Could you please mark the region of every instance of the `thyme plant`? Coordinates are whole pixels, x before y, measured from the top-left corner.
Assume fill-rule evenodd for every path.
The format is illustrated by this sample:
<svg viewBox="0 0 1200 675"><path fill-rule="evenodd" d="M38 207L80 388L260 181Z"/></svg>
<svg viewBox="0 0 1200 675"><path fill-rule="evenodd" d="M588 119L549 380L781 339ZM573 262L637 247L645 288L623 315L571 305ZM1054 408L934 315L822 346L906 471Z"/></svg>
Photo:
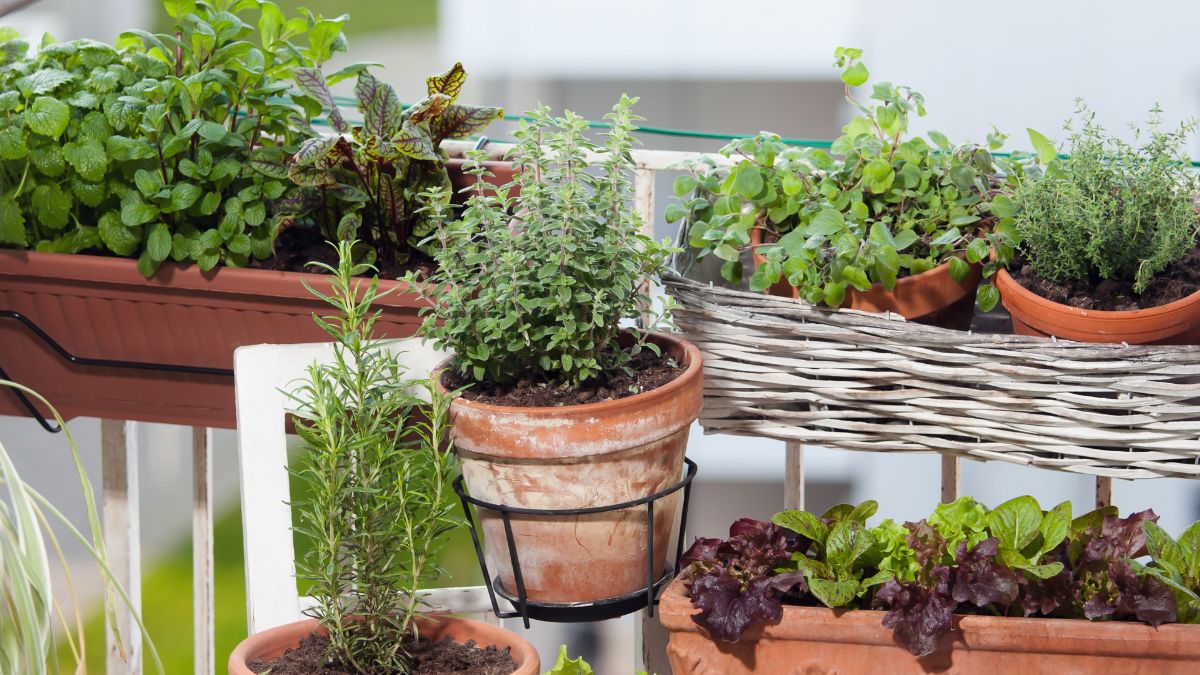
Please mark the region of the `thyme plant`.
<svg viewBox="0 0 1200 675"><path fill-rule="evenodd" d="M521 123L511 156L518 171L514 182L498 195L482 188L473 192L460 219L448 223L442 216L445 201L435 190L429 202L439 224L434 256L439 268L431 277L429 300L422 331L442 347L452 348L456 354L455 366L465 377L502 384L527 376L577 385L625 363L643 347L658 352L658 347L638 336L628 349L618 343L625 331L620 322L646 308L646 298L639 293L640 282L665 270L670 249L641 233L643 222L631 206L634 132L638 117L631 110L637 99L623 96L604 119L610 124L602 150L586 138L587 121L568 110L563 117L552 117L548 108L542 105ZM471 172L479 185L489 175L479 163L485 153L473 153ZM602 152L598 171L588 170L587 154Z"/></svg>
<svg viewBox="0 0 1200 675"><path fill-rule="evenodd" d="M378 293L377 276L368 282L352 278L372 271L372 267L351 262L352 240L338 244L338 267L314 263L332 276L331 295L308 289L336 309L336 314L314 319L335 341L333 361L309 367L307 381L292 395L299 404L297 431L306 444L306 457L294 474L309 490L296 504L299 511L297 531L312 540L312 548L298 564L298 578L309 583L317 604L311 613L330 631L329 660L360 673L409 673L409 648L419 637L413 620L420 608L416 590L443 573L438 561L447 534L460 525L450 484L455 469L454 454L447 451L449 397L438 392L431 379L410 379L393 352L370 336L380 312L371 310L372 303L387 293Z"/></svg>
<svg viewBox="0 0 1200 675"><path fill-rule="evenodd" d="M1194 200L1200 192L1200 181L1192 170L1184 145L1197 124L1191 120L1170 131L1162 130L1161 109L1156 106L1151 112L1148 138L1143 145L1130 144L1108 134L1095 119L1095 114L1080 100L1075 115L1081 127L1068 136L1069 155L1052 160L1043 178L1021 182L1013 193L1012 202L1023 258L1041 276L1056 282L1116 279L1132 283L1134 293L1143 293L1152 278L1196 248L1200 225ZM1141 140L1143 133L1135 128L1136 139ZM1035 141L1047 142L1031 133Z"/></svg>

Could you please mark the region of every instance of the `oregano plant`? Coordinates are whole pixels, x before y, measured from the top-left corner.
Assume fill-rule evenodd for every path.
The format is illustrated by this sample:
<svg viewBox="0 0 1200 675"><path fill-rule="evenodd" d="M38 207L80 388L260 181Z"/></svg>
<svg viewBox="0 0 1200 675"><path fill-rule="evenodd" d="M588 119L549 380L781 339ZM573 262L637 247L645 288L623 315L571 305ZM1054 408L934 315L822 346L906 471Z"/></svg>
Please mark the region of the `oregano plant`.
<svg viewBox="0 0 1200 675"><path fill-rule="evenodd" d="M430 302L421 331L442 347L455 350L455 366L467 379L502 384L526 376L576 385L625 364L640 348L659 349L637 333L630 345L621 345L621 336L630 334L621 322L647 309L647 298L638 291L641 283L665 270L670 249L642 233L643 221L632 207L633 134L638 117L631 110L637 99L623 96L605 117L609 125L601 148L586 137L587 121L570 111L556 118L542 105L515 131L517 142L510 155L517 169L515 183L498 192L475 189L459 219L446 222L444 191L430 190L430 211L436 223L434 257L438 267L425 293ZM486 153L471 153L473 175L481 183L489 175L480 163ZM598 170L588 169L588 154L601 153Z"/></svg>
<svg viewBox="0 0 1200 675"><path fill-rule="evenodd" d="M371 335L380 312L371 306L386 294L378 291L378 278L356 278L374 271L370 266L352 261L354 241L339 242L337 267L314 263L331 276L332 293L311 292L330 304L335 313L314 318L334 341L334 358L309 367L306 379L290 394L296 405L296 430L306 445L294 477L306 487L295 504L298 516L297 532L309 540L311 548L297 563L298 578L308 584L317 604L310 612L329 632L328 661L358 673L410 673L409 655L419 636L414 620L422 606L416 591L444 573L438 562L448 533L460 525L450 482L457 470L454 452L447 451L449 395L441 393L429 377L414 377L401 366L395 353Z"/></svg>
<svg viewBox="0 0 1200 675"><path fill-rule="evenodd" d="M731 168L719 168L711 161L690 162L675 184L677 202L668 207L667 221L689 220L689 242L701 257L712 254L723 260L721 275L735 284L743 279L743 253L753 247L762 258L749 280L751 290L762 291L785 279L808 303L841 306L849 288L865 291L878 282L890 291L902 276L916 275L946 263L953 279L962 282L976 262L994 271L988 249L1015 244L1011 223L993 227L989 201L1000 170L991 152L1002 146L1005 136L996 131L988 135L988 146L952 145L945 135L931 130L928 138L908 132L912 117L926 115L924 96L912 88L883 81L873 83L868 102L860 99L853 88L866 84L870 76L858 49L840 47L835 54L848 101L858 112L829 148L795 147L770 132L730 142L720 153L735 161ZM989 285L979 299L986 310L998 299ZM762 238L759 245L751 246L754 231Z"/></svg>

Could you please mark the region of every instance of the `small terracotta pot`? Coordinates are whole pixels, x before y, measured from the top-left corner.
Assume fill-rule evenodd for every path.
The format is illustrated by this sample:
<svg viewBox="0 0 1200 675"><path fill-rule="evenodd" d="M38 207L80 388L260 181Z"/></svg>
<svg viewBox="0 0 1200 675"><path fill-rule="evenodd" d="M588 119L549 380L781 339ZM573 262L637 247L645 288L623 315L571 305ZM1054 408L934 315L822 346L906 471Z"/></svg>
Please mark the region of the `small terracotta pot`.
<svg viewBox="0 0 1200 675"><path fill-rule="evenodd" d="M669 634L668 656L674 675L706 674L739 675L774 673L886 673L890 675L1029 673L1116 675L1139 673L1160 675L1195 674L1200 663L1200 626L1176 624L1155 627L1131 622L971 616L955 616L955 629L942 638L937 652L917 659L895 641L891 630L882 626L884 612L863 610L836 611L825 608L785 606L780 623L754 627L736 645L713 641L690 617L698 612L684 594L682 580L675 580L664 592L657 615Z"/></svg>
<svg viewBox="0 0 1200 675"><path fill-rule="evenodd" d="M459 398L451 405L452 435L461 459L463 474L469 493L477 499L508 506L545 509L569 509L611 505L644 497L681 481L689 428L701 410L703 384L700 352L694 345L674 336L655 333L649 337L685 367L684 372L664 386L628 397L600 403L557 407L510 407L490 405ZM645 507L580 516L510 516L527 598L539 602L586 602L623 596L647 587L647 540ZM497 570L504 590L515 598L517 589L501 516L482 507L477 510L484 533L490 570ZM655 502L653 523L654 569L665 573L667 552L681 494L675 493Z"/></svg>
<svg viewBox="0 0 1200 675"><path fill-rule="evenodd" d="M30 319L73 355L89 358L232 369L234 348L261 343L281 344L329 341L329 336L312 322L313 313L329 313L333 309L310 294L300 280L328 293L330 277L323 275L221 267L206 273L194 265L165 263L150 280L137 271L135 260L87 255L0 250L0 310L16 310ZM73 365L61 357L18 321L0 317L0 365L13 380L37 390L68 418L83 416L226 428L235 427L233 379L227 376ZM418 310L424 303L401 282L380 280L380 291L400 287L377 303L383 313L375 328L380 338L401 338L413 335L420 324ZM0 415L28 415L10 392L0 392Z"/></svg>
<svg viewBox="0 0 1200 675"><path fill-rule="evenodd" d="M1084 342L1169 345L1200 345L1200 291L1171 303L1152 308L1128 311L1112 311L1080 309L1051 301L1023 287L1004 268L996 272L994 283L1001 296L1001 302L1011 315L1014 330L1017 334L1059 338Z"/></svg>
<svg viewBox="0 0 1200 675"><path fill-rule="evenodd" d="M982 265L970 263L967 277L959 284L949 274L949 264L943 264L922 273L899 279L891 292L881 283L875 283L866 292L847 287L841 308L880 313L891 312L920 323L961 330L969 329L974 312L975 292L982 278ZM776 296L799 298L798 290L782 279L767 291ZM751 231L751 243L754 248L753 259L756 266L764 263L767 258L757 252L757 247L763 245L762 232L758 227Z"/></svg>
<svg viewBox="0 0 1200 675"><path fill-rule="evenodd" d="M517 634L499 627L478 621L449 617L434 617L424 616L415 618L421 635L437 641L448 637L461 644L473 639L478 647L495 646L500 649L507 647L518 668L511 675L537 675L540 671L540 662L538 654L531 644ZM308 619L266 630L251 636L241 642L230 655L228 663L228 675L255 675L248 667L249 662L278 658L287 649L298 645L300 640L316 631L326 635L316 619Z"/></svg>
<svg viewBox="0 0 1200 675"><path fill-rule="evenodd" d="M445 162L451 181L455 195L459 195L463 190L473 187L476 182L474 176L464 172L466 160L462 158L450 158ZM514 178L516 171L512 161L490 160L482 163L485 168L494 175L486 180L491 185L499 187L510 183ZM520 193L515 191L513 196Z"/></svg>

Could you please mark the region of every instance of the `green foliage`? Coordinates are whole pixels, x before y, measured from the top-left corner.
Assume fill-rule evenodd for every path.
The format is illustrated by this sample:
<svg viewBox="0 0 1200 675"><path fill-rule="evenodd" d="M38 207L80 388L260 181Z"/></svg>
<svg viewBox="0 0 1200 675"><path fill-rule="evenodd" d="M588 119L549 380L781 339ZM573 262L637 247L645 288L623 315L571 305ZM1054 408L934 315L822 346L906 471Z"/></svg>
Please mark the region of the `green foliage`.
<svg viewBox="0 0 1200 675"><path fill-rule="evenodd" d="M1200 192L1200 181L1191 169L1184 145L1197 124L1190 120L1171 132L1162 130L1159 107L1151 111L1148 139L1141 145L1129 144L1110 135L1095 121L1095 114L1079 101L1075 116L1081 128L1072 131L1068 139L1069 155L1059 158L1050 140L1030 129L1030 137L1041 160L1050 162L1043 177L1018 182L1011 201L1023 258L1043 277L1057 282L1117 279L1132 283L1135 293L1143 292L1154 276L1195 249L1200 231L1194 200Z"/></svg>
<svg viewBox="0 0 1200 675"><path fill-rule="evenodd" d="M621 366L641 347L657 350L656 345L641 341L624 350L617 341L626 332L619 323L645 308L645 298L637 291L641 281L664 270L670 250L641 233L642 221L631 207L632 134L637 117L630 111L636 100L624 95L605 118L609 123L600 172L588 171L585 154L599 149L584 136L587 122L572 112L555 119L543 105L516 132L518 143L512 152L520 195L474 192L459 220L438 227L434 257L438 266L426 295L431 302L421 330L440 346L455 350L455 367L468 377L500 384L529 375L575 384ZM433 190L429 195L434 222L443 222L445 191ZM488 173L477 164L470 172L481 182ZM484 153L473 153L472 160L482 160Z"/></svg>
<svg viewBox="0 0 1200 675"><path fill-rule="evenodd" d="M444 139L470 137L504 114L501 108L469 106L455 102L467 77L461 63L456 63L448 72L427 78L428 97L404 110L393 88L361 68L339 71L331 80L357 74L356 96L364 124L351 129L338 110L323 74L317 68L295 68L295 83L314 103L304 106L309 115L323 110L338 137L323 136L311 131L288 165L287 174L303 192L281 208L289 217L310 219L328 241L360 238L369 251L359 255L370 262L377 259L386 269L407 261L415 248L430 253L428 245L421 245L435 229L433 210L429 209L430 188L451 188L444 162L447 155L438 147ZM438 193L438 199L448 200L448 193Z"/></svg>
<svg viewBox="0 0 1200 675"><path fill-rule="evenodd" d="M1148 565L1132 560L1131 565L1138 574L1155 578L1170 589L1177 602L1180 623L1200 623L1200 523L1192 524L1175 540L1156 522L1146 521L1141 524L1145 534L1147 550L1153 561Z"/></svg>
<svg viewBox="0 0 1200 675"><path fill-rule="evenodd" d="M20 476L6 449L0 444L0 483L8 499L0 501L0 672L41 674L71 671L86 672L84 625L69 577L70 570L57 537L51 527L52 521L72 535L99 568L108 608L119 602L128 607L136 623L142 628L139 610L133 607L126 592L116 580L109 565L93 491L73 436L59 412L37 393L19 384L0 379L0 388L9 388L22 392L48 408L63 431L84 499L90 534L85 536L52 504ZM73 625L55 602L47 541L68 575L69 609L74 610ZM153 643L143 627L146 650L157 673L164 673L163 666ZM66 668L58 661L63 643L73 665ZM122 654L127 647L117 632L117 646Z"/></svg>
<svg viewBox="0 0 1200 675"><path fill-rule="evenodd" d="M351 262L352 240L338 245L339 267L321 266L333 276L331 296L309 289L337 310L336 315L314 318L335 342L333 362L310 366L307 379L293 396L298 405L296 431L306 443L306 456L295 473L308 492L298 503L297 532L311 540L312 548L298 563L298 578L311 583L310 592L318 601L313 613L330 632L330 659L357 672L409 672L408 648L417 638L413 619L419 609L417 590L440 576L439 553L448 535L460 524L450 483L456 467L453 453L447 451L449 396L441 394L431 379L410 380L394 354L370 336L380 312L370 309L379 296L376 277L369 282L353 279L372 268Z"/></svg>
<svg viewBox="0 0 1200 675"><path fill-rule="evenodd" d="M553 667L542 675L593 675L594 672L592 668L581 656L574 659L569 658L566 645L561 645L556 661ZM647 675L646 671L637 671L637 675Z"/></svg>
<svg viewBox="0 0 1200 675"><path fill-rule="evenodd" d="M167 0L165 9L175 19L174 30L160 35L136 29L123 34L116 47L88 40L59 43L46 39L36 57L27 56L27 46L10 32L0 36L0 52L6 56L0 72L0 170L0 244L59 252L105 251L138 259L138 268L149 277L164 260L196 262L205 271L221 263L238 267L269 256L281 220L270 213L273 201L285 198L291 187L277 168L302 139L289 117L295 117L295 100L307 98L289 89L292 68L317 66L345 47L340 28L345 18L327 19L307 13L288 20L272 2L182 2ZM251 8L259 10L257 24L245 19ZM306 34L307 46L290 40Z"/></svg>
<svg viewBox="0 0 1200 675"><path fill-rule="evenodd" d="M990 267L989 248L1012 246L1008 232L988 228L989 194L999 168L991 153L1003 143L1003 134L989 134L989 148L970 145L953 147L943 134L931 131L928 138L907 135L911 117L925 115L923 96L910 88L880 81L873 84L869 103L858 100L850 89L866 82L869 76L858 49L839 48L835 55L850 103L861 113L847 124L829 152L822 149L791 147L771 132L733 141L720 152L737 162L730 168L717 168L712 161L693 162L675 184L676 203L667 210L667 221L689 219L689 243L703 256L711 254L723 259L722 276L735 284L742 279L741 253L751 247L751 232L759 229L767 243L756 248L764 258L749 281L751 290L762 291L783 279L798 289L803 300L840 307L850 289L865 291L878 282L890 290L901 276L918 274L948 262L952 276L960 282L969 272L968 261Z"/></svg>
<svg viewBox="0 0 1200 675"><path fill-rule="evenodd" d="M772 519L775 524L807 537L812 542L806 551L798 551L792 555L792 567L803 575L808 591L826 606L837 608L849 605L871 588L890 577L883 575L872 575L864 579L864 572L870 567L878 565L883 555L883 548L894 548L891 536L882 545L872 528L866 528L866 521L877 510L877 502L867 501L857 506L841 505L835 506L819 518L808 512L796 510L780 512Z"/></svg>

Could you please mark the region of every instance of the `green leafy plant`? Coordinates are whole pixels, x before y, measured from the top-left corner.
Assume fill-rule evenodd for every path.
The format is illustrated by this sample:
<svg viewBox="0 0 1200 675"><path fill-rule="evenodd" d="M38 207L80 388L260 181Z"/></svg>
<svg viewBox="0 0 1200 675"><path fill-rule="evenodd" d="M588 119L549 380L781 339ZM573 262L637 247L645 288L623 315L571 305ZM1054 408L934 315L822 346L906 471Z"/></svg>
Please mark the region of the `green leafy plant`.
<svg viewBox="0 0 1200 675"><path fill-rule="evenodd" d="M298 103L309 98L289 88L293 68L318 66L346 45L340 29L346 17L328 19L306 12L289 20L271 1L166 1L164 5L175 22L172 34L153 34L139 29L124 33L116 47L87 40L59 43L45 38L35 58L26 55L27 45L9 30L0 35L0 90L0 198L0 243L57 252L102 251L138 259L138 269L149 277L164 260L191 261L206 271L221 263L238 267L270 256L278 224L270 206L291 190L282 161L297 150L302 137L294 124ZM243 18L251 7L260 10L256 25ZM290 42L301 34L307 36L307 47Z"/></svg>
<svg viewBox="0 0 1200 675"><path fill-rule="evenodd" d="M333 277L331 295L311 291L334 307L337 314L314 319L335 341L333 361L309 367L307 380L292 394L297 404L297 431L306 444L306 455L295 476L308 487L308 496L298 502L298 531L312 540L312 548L298 564L298 578L311 584L310 592L317 601L312 613L329 632L329 659L358 673L409 672L409 650L419 636L413 621L421 606L416 590L443 573L437 561L447 534L460 525L450 481L457 470L453 453L447 451L449 396L441 394L430 379L410 379L393 352L370 337L379 312L370 308L379 297L376 277L369 281L353 279L372 270L368 265L352 263L352 240L338 244L339 265L323 267Z"/></svg>
<svg viewBox="0 0 1200 675"><path fill-rule="evenodd" d="M426 297L431 301L421 330L440 346L455 350L455 366L465 377L504 384L518 377L534 377L575 384L624 365L640 348L659 349L640 337L630 348L618 343L625 331L620 322L646 308L646 298L637 291L643 279L659 274L665 267L670 249L641 233L642 221L631 207L632 133L639 118L630 111L636 100L624 95L605 118L609 123L600 172L588 171L585 154L599 149L585 137L586 121L572 112L555 119L544 105L532 113L532 121L521 122L513 155L519 193L493 194L481 189L470 197L460 220L438 226L434 257L438 265ZM429 192L434 222L444 222L444 190ZM470 172L481 182L489 174L477 163ZM484 153L474 153L472 160L481 160Z"/></svg>
<svg viewBox="0 0 1200 675"><path fill-rule="evenodd" d="M1175 541L1156 524L1157 516L1148 510L1121 518L1112 506L1073 519L1069 501L1044 511L1034 498L1022 495L990 510L968 497L938 507L928 519L898 525L888 519L871 528L865 522L877 509L875 502L837 506L820 516L802 511L781 511L770 523L743 518L731 525L729 539L698 539L681 559L687 592L699 612L695 620L716 639L735 643L754 622L780 620L783 604L823 604L832 608L879 608L887 610L882 623L917 657L934 652L941 636L951 629L955 612L1090 619L1135 619L1155 625L1167 622L1200 622L1200 525L1191 526ZM1149 563L1137 561L1149 552Z"/></svg>
<svg viewBox="0 0 1200 675"><path fill-rule="evenodd" d="M1003 209L1015 219L1022 257L1042 277L1058 282L1076 280L1096 282L1112 279L1130 282L1135 293L1143 293L1152 278L1196 248L1200 225L1194 200L1200 192L1200 181L1192 170L1184 146L1198 123L1189 120L1170 132L1162 128L1160 108L1151 110L1148 139L1141 145L1130 144L1108 134L1095 120L1095 114L1080 100L1076 112L1076 130L1069 121L1068 155L1060 157L1048 138L1030 129L1030 137L1041 158L1049 165L1043 177L1019 182ZM1143 132L1135 130L1139 141Z"/></svg>
<svg viewBox="0 0 1200 675"><path fill-rule="evenodd" d="M581 656L573 659L569 657L566 645L561 645L556 661L553 667L542 675L593 675L594 672L592 668ZM646 671L637 671L636 675L648 675Z"/></svg>
<svg viewBox="0 0 1200 675"><path fill-rule="evenodd" d="M52 521L64 528L86 551L100 571L110 618L116 618L112 612L119 602L129 608L132 617L142 631L146 650L157 672L164 673L160 658L125 590L117 581L109 565L93 490L71 431L57 410L39 394L19 384L0 378L0 387L20 391L48 408L63 432L84 499L90 535L83 534L50 502L20 476L6 449L0 444L0 496L7 496L7 500L0 499L0 672L41 675L66 671L84 672L86 650L83 621L71 580L71 572L56 536L51 528ZM54 599L48 542L65 572L73 616L70 622ZM58 642L63 640L74 663L70 668L60 669ZM126 646L118 631L115 641L120 654L125 654Z"/></svg>
<svg viewBox="0 0 1200 675"><path fill-rule="evenodd" d="M925 116L924 98L917 90L887 82L874 82L868 103L856 97L852 88L866 83L869 76L858 49L840 48L834 53L849 101L859 112L827 150L789 146L771 132L731 142L720 153L734 161L733 167L719 169L713 161L690 162L674 186L677 202L668 207L667 221L689 220L689 243L701 257L711 254L723 260L722 275L735 284L743 278L742 252L751 248L762 258L749 281L751 290L762 291L783 280L799 289L800 297L811 303L841 306L849 289L867 290L876 282L891 291L900 277L919 274L945 262L956 282L966 279L970 264L980 263L991 272L990 247L1010 247L1016 242L1010 223L992 227L989 199L1000 169L990 152L1002 146L1005 137L997 131L988 135L988 148L971 145L953 146L943 134L931 131L926 138L908 133L912 116ZM999 296L988 286L979 299L986 310ZM763 243L752 247L753 232L758 231Z"/></svg>
<svg viewBox="0 0 1200 675"><path fill-rule="evenodd" d="M458 62L449 71L426 79L428 97L404 109L392 87L363 70L358 71L355 91L363 124L352 128L343 120L321 71L315 68L295 68L295 83L321 106L337 136L310 134L288 165L288 175L296 185L308 188L301 197L288 202L287 209L291 217L310 217L328 241L357 237L386 270L407 261L414 250L430 251L421 244L435 228L433 211L429 209L430 187L451 188L444 162L447 155L439 147L442 140L470 137L504 115L502 108L469 106L456 103L467 74ZM448 194L439 192L438 199L448 200Z"/></svg>

